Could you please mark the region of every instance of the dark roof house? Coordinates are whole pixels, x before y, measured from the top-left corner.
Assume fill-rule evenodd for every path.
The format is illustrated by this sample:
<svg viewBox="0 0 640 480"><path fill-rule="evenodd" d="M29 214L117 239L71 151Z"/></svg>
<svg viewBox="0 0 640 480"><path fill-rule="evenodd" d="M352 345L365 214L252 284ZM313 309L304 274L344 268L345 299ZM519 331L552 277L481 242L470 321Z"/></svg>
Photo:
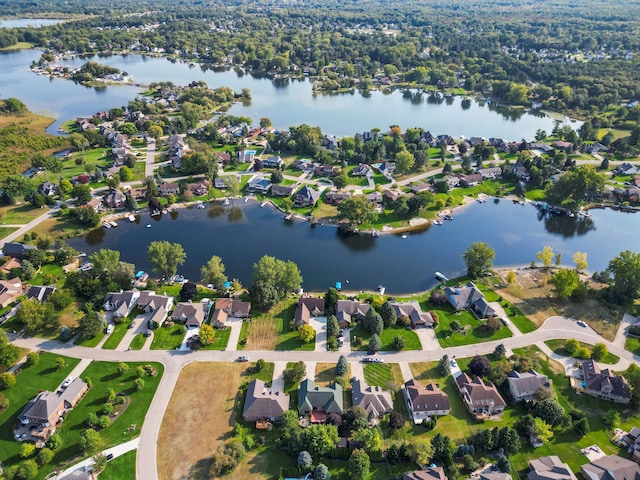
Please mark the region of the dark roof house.
<svg viewBox="0 0 640 480"><path fill-rule="evenodd" d="M36 249L37 247L33 245L29 245L15 242L11 242L9 243L5 243L2 249L4 255L22 260L25 254L29 250Z"/></svg>
<svg viewBox="0 0 640 480"><path fill-rule="evenodd" d="M514 370L507 375L507 379L509 386L509 390L513 399L516 401L532 400L536 392L542 388L551 388L551 380L545 375L532 370L528 372L519 372Z"/></svg>
<svg viewBox="0 0 640 480"><path fill-rule="evenodd" d="M450 412L450 403L447 394L439 389L435 384L431 383L424 387L413 378L404 384L403 391L408 410L413 419L414 423L418 424L432 416L437 416L448 415Z"/></svg>
<svg viewBox="0 0 640 480"><path fill-rule="evenodd" d="M205 305L202 303L187 303L179 302L170 317L175 321L183 323L188 327L200 327L203 323L206 317Z"/></svg>
<svg viewBox="0 0 640 480"><path fill-rule="evenodd" d="M443 467L430 467L424 470L418 470L409 472L405 472L403 475L402 480L448 480L448 478L445 474Z"/></svg>
<svg viewBox="0 0 640 480"><path fill-rule="evenodd" d="M489 305L482 292L477 288L473 282L468 282L465 286L447 287L445 290L445 295L449 303L457 310L469 309L477 316L482 318L495 315L493 308Z"/></svg>
<svg viewBox="0 0 640 480"><path fill-rule="evenodd" d="M487 418L493 415L500 413L504 410L506 403L493 383L483 381L481 378L475 376L472 378L465 373L462 373L455 378L455 380L463 400L469 411L477 418Z"/></svg>
<svg viewBox="0 0 640 480"><path fill-rule="evenodd" d="M243 420L249 422L254 422L258 420L265 419L272 421L276 421L280 419L283 413L289 409L289 396L282 391L267 388L264 381L257 379L248 384L243 413Z"/></svg>
<svg viewBox="0 0 640 480"><path fill-rule="evenodd" d="M298 301L294 317L296 326L300 326L304 324L308 324L311 317L325 316L325 303L324 298L305 297L301 297Z"/></svg>
<svg viewBox="0 0 640 480"><path fill-rule="evenodd" d="M640 465L631 460L626 459L616 455L608 455L581 466L580 472L585 480L640 480Z"/></svg>
<svg viewBox="0 0 640 480"><path fill-rule="evenodd" d="M295 197L294 204L296 207L314 206L317 202L320 196L319 192L307 185L305 185L297 192Z"/></svg>
<svg viewBox="0 0 640 480"><path fill-rule="evenodd" d="M530 471L527 476L528 480L577 480L577 479L570 467L559 459L559 457L554 455L540 458L530 461Z"/></svg>
<svg viewBox="0 0 640 480"><path fill-rule="evenodd" d="M370 422L377 423L381 417L393 410L393 403L392 392L383 390L380 386L368 386L363 382L354 377L351 382L352 384L352 406L361 408L365 411Z"/></svg>
<svg viewBox="0 0 640 480"><path fill-rule="evenodd" d="M40 303L45 302L52 293L56 291L56 286L31 286L27 292L27 296L29 299L33 298L37 299Z"/></svg>
<svg viewBox="0 0 640 480"><path fill-rule="evenodd" d="M602 370L594 360L585 360L582 365L582 370L584 378L584 390L587 394L616 403L629 404L631 397L631 392L629 386L625 377L615 374L608 369Z"/></svg>
<svg viewBox="0 0 640 480"><path fill-rule="evenodd" d="M342 413L343 409L343 390L340 384L335 383L327 387L322 387L316 386L314 380L306 379L301 382L299 389L299 399L298 406L300 415L310 415L316 411L322 414L335 413ZM322 420L322 415L315 415L318 420Z"/></svg>
<svg viewBox="0 0 640 480"><path fill-rule="evenodd" d="M389 303L395 311L398 318L405 316L409 318L413 327L416 328L433 327L434 323L433 318L429 312L422 312L420 305L417 301L411 301L409 302L399 303L395 302Z"/></svg>
<svg viewBox="0 0 640 480"><path fill-rule="evenodd" d="M359 319L363 318L370 308L370 305L366 303L363 304L356 300L338 300L336 306L336 317L341 328L348 327L354 319Z"/></svg>

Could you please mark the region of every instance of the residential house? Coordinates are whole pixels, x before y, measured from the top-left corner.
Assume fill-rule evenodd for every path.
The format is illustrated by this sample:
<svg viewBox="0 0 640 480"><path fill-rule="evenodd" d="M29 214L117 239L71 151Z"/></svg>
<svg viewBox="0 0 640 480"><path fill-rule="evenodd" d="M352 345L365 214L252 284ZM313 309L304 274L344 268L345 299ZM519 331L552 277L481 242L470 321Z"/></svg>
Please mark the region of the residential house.
<svg viewBox="0 0 640 480"><path fill-rule="evenodd" d="M376 191L366 194L366 197L369 201L375 205L378 205L382 203L383 197L381 193L377 191Z"/></svg>
<svg viewBox="0 0 640 480"><path fill-rule="evenodd" d="M31 286L27 291L26 295L30 299L35 298L38 302L42 303L46 301L51 294L56 291L56 286Z"/></svg>
<svg viewBox="0 0 640 480"><path fill-rule="evenodd" d="M564 152L569 153L572 151L573 147L573 143L564 141L555 141L552 143L552 147L558 150L560 150Z"/></svg>
<svg viewBox="0 0 640 480"><path fill-rule="evenodd" d="M494 147L499 152L507 152L509 149L507 142L503 139L501 138L493 138L493 137L488 140L489 145Z"/></svg>
<svg viewBox="0 0 640 480"><path fill-rule="evenodd" d="M631 454L633 459L636 463L640 463L640 427L635 426L622 438L622 446L627 447L627 452Z"/></svg>
<svg viewBox="0 0 640 480"><path fill-rule="evenodd" d="M225 151L223 152L218 152L217 155L217 160L224 165L228 165L231 161L231 156L230 152Z"/></svg>
<svg viewBox="0 0 640 480"><path fill-rule="evenodd" d="M457 175L460 180L460 184L465 187L471 187L479 185L482 181L483 177L479 172L474 174L465 175L459 174Z"/></svg>
<svg viewBox="0 0 640 480"><path fill-rule="evenodd" d="M284 163L280 156L271 156L267 158L262 160L264 169L265 168L275 168L279 169L283 167Z"/></svg>
<svg viewBox="0 0 640 480"><path fill-rule="evenodd" d="M110 192L103 196L102 201L107 208L116 209L124 208L126 200L126 195L119 191L115 189L111 189Z"/></svg>
<svg viewBox="0 0 640 480"><path fill-rule="evenodd" d="M608 455L592 461L589 463L581 466L580 473L585 480L640 480L640 465L630 460L621 457L617 455Z"/></svg>
<svg viewBox="0 0 640 480"><path fill-rule="evenodd" d="M442 179L447 182L449 190L453 188L459 187L460 183L460 179L456 176L451 175L447 175Z"/></svg>
<svg viewBox="0 0 640 480"><path fill-rule="evenodd" d="M207 195L209 191L210 182L206 178L196 183L189 183L186 185L186 189L196 196L200 196Z"/></svg>
<svg viewBox="0 0 640 480"><path fill-rule="evenodd" d="M249 163L253 163L255 161L255 157L256 151L254 150L242 150L237 153L238 162L241 164Z"/></svg>
<svg viewBox="0 0 640 480"><path fill-rule="evenodd" d="M117 165L112 165L104 170L103 172L104 178L109 179L116 177L119 177L119 173L122 167Z"/></svg>
<svg viewBox="0 0 640 480"><path fill-rule="evenodd" d="M529 401L533 399L535 394L542 388L551 389L551 380L545 375L532 370L525 372L518 372L514 370L507 375L507 379L510 393L513 399L518 402L523 401Z"/></svg>
<svg viewBox="0 0 640 480"><path fill-rule="evenodd" d="M38 187L38 193L50 197L56 196L59 192L59 187L57 184L49 182L42 182Z"/></svg>
<svg viewBox="0 0 640 480"><path fill-rule="evenodd" d="M635 175L632 181L632 184L637 187L640 187L640 175L636 175L636 177Z"/></svg>
<svg viewBox="0 0 640 480"><path fill-rule="evenodd" d="M303 296L298 301L294 317L295 323L298 327L304 324L308 324L311 317L325 316L325 305L324 298L318 298Z"/></svg>
<svg viewBox="0 0 640 480"><path fill-rule="evenodd" d="M601 370L597 363L592 360L585 360L582 365L582 369L584 386L583 386L585 393L598 398L610 401L615 403L628 404L631 398L631 392L627 380L623 376L615 374L608 369Z"/></svg>
<svg viewBox="0 0 640 480"><path fill-rule="evenodd" d="M392 189L388 189L383 192L383 197L388 203L392 203L398 198L403 195L403 192L399 190Z"/></svg>
<svg viewBox="0 0 640 480"><path fill-rule="evenodd" d="M529 149L538 151L545 154L548 154L553 151L552 147L544 143L540 142L529 143Z"/></svg>
<svg viewBox="0 0 640 480"><path fill-rule="evenodd" d="M172 312L171 317L173 321L183 323L188 327L200 327L206 318L207 310L207 306L203 303L185 303L181 302L176 305L176 309Z"/></svg>
<svg viewBox="0 0 640 480"><path fill-rule="evenodd" d="M640 173L640 169L639 169L631 164L626 162L624 162L614 169L615 170L613 171L619 175L635 175L639 173Z"/></svg>
<svg viewBox="0 0 640 480"><path fill-rule="evenodd" d="M329 165L321 165L315 167L313 171L315 176L320 177L332 177L338 174L339 168L335 166Z"/></svg>
<svg viewBox="0 0 640 480"><path fill-rule="evenodd" d="M305 171L311 169L313 166L312 162L308 159L297 159L293 161L293 166L298 169L304 172Z"/></svg>
<svg viewBox="0 0 640 480"><path fill-rule="evenodd" d="M214 187L218 189L226 189L227 187L227 185L223 177L216 177L214 180Z"/></svg>
<svg viewBox="0 0 640 480"><path fill-rule="evenodd" d="M393 174L396 170L396 162L385 161L380 165L379 169L384 175L385 173L390 175Z"/></svg>
<svg viewBox="0 0 640 480"><path fill-rule="evenodd" d="M276 421L280 419L285 411L289 410L289 396L282 391L267 388L264 381L257 379L249 383L247 390L243 412L243 420L246 422L254 422L258 420L266 419L272 421Z"/></svg>
<svg viewBox="0 0 640 480"><path fill-rule="evenodd" d="M6 256L22 260L27 251L32 250L38 248L34 245L30 245L14 242L4 243L2 250L5 256Z"/></svg>
<svg viewBox="0 0 640 480"><path fill-rule="evenodd" d="M435 188L431 184L427 182L418 181L416 182L412 182L409 186L411 192L415 193L419 193L424 191L433 192Z"/></svg>
<svg viewBox="0 0 640 480"><path fill-rule="evenodd" d="M351 171L351 175L354 176L363 176L368 178L372 178L373 176L373 171L371 166L367 164L361 163Z"/></svg>
<svg viewBox="0 0 640 480"><path fill-rule="evenodd" d="M319 192L307 185L304 185L295 195L294 205L297 207L315 206L320 196Z"/></svg>
<svg viewBox="0 0 640 480"><path fill-rule="evenodd" d="M449 480L445 473L443 467L437 467L433 466L422 470L418 470L409 472L405 472L403 475L402 480Z"/></svg>
<svg viewBox="0 0 640 480"><path fill-rule="evenodd" d="M503 412L506 405L506 403L495 386L490 382L486 382L476 376L472 378L465 373L460 373L455 379L457 385L462 397L463 401L470 412L478 418L485 418Z"/></svg>
<svg viewBox="0 0 640 480"><path fill-rule="evenodd" d="M20 424L27 425L53 427L57 424L61 416L77 405L77 404L88 389L88 385L80 378L76 378L61 392L57 392L42 391L28 404L19 416Z"/></svg>
<svg viewBox="0 0 640 480"><path fill-rule="evenodd" d="M439 389L437 385L430 383L424 387L413 378L404 384L403 389L404 396L408 410L415 424L419 424L424 420L434 416L441 416L450 414L450 403L447 394Z"/></svg>
<svg viewBox="0 0 640 480"><path fill-rule="evenodd" d="M418 302L415 301L401 303L395 302L389 303L395 311L398 318L405 317L409 318L414 329L421 328L432 328L434 324L433 318L429 312L423 312Z"/></svg>
<svg viewBox="0 0 640 480"><path fill-rule="evenodd" d="M116 292L111 292L107 293L103 306L104 311L112 311L114 317L122 318L130 315L137 303L138 299L140 296L140 291L134 288L132 290Z"/></svg>
<svg viewBox="0 0 640 480"><path fill-rule="evenodd" d="M211 320L213 325L220 327L222 327L224 323L229 316L235 318L246 318L250 316L251 303L229 298L220 298L216 300Z"/></svg>
<svg viewBox="0 0 640 480"><path fill-rule="evenodd" d="M152 291L141 291L136 303L137 308L148 314L147 320L154 322L161 326L166 319L169 312L173 306L174 299L171 296L159 295Z"/></svg>
<svg viewBox="0 0 640 480"><path fill-rule="evenodd" d="M442 135L438 135L437 138L437 144L441 146L451 146L455 144L455 140L450 135L444 134Z"/></svg>
<svg viewBox="0 0 640 480"><path fill-rule="evenodd" d="M372 131L365 131L367 132L363 132L361 136L364 143L365 142L373 141L376 139L376 135L378 135Z"/></svg>
<svg viewBox="0 0 640 480"><path fill-rule="evenodd" d="M170 195L178 195L180 192L180 185L177 183L170 183L164 182L166 183L163 183L158 186L159 194L164 197Z"/></svg>
<svg viewBox="0 0 640 480"><path fill-rule="evenodd" d="M594 144L587 146L587 149L586 149L589 154L597 154L601 152L608 152L609 148L602 144L598 142L595 142Z"/></svg>
<svg viewBox="0 0 640 480"><path fill-rule="evenodd" d="M5 280L0 280L0 308L4 308L13 303L19 298L23 293L22 283L19 277L14 277L16 278Z"/></svg>
<svg viewBox="0 0 640 480"><path fill-rule="evenodd" d="M133 199L140 200L145 199L147 194L147 190L148 190L146 186L142 186L138 187L130 188L129 193Z"/></svg>
<svg viewBox="0 0 640 480"><path fill-rule="evenodd" d="M328 149L329 150L335 150L338 148L340 143L338 139L333 135L325 135L322 141L322 146Z"/></svg>
<svg viewBox="0 0 640 480"><path fill-rule="evenodd" d="M360 302L356 300L338 300L336 306L336 317L341 328L348 328L354 320L359 320L363 318L369 310L371 308L369 304Z"/></svg>
<svg viewBox="0 0 640 480"><path fill-rule="evenodd" d="M298 402L299 415L311 415L311 423L323 423L326 419L327 414L334 413L339 414L343 412L343 390L341 385L337 383L333 383L332 385L325 387L316 386L314 381L310 379L306 379L301 382L298 392L299 399Z"/></svg>
<svg viewBox="0 0 640 480"><path fill-rule="evenodd" d="M80 184L87 184L91 182L92 180L92 176L86 173L82 174L81 174L71 177L70 181L73 185Z"/></svg>
<svg viewBox="0 0 640 480"><path fill-rule="evenodd" d="M325 195L324 200L328 203L332 205L337 205L346 199L352 196L350 191L330 191Z"/></svg>
<svg viewBox="0 0 640 480"><path fill-rule="evenodd" d="M254 192L262 194L267 194L272 186L271 181L265 178L261 177L254 177L247 183L246 191L252 193Z"/></svg>
<svg viewBox="0 0 640 480"><path fill-rule="evenodd" d="M0 267L0 272L5 275L7 276L11 275L11 271L14 269L19 268L22 266L21 261L15 258L11 257L6 257L4 258L8 260L1 266Z"/></svg>
<svg viewBox="0 0 640 480"><path fill-rule="evenodd" d="M528 182L530 179L530 175L528 171L524 165L519 161L517 161L512 165L511 169L511 173L515 174L517 176L523 181Z"/></svg>
<svg viewBox="0 0 640 480"><path fill-rule="evenodd" d="M489 304L481 291L477 288L473 282L468 282L465 286L449 287L445 288L445 295L449 303L458 311L465 309L469 309L475 315L480 318L490 317L495 315L495 311Z"/></svg>
<svg viewBox="0 0 640 480"><path fill-rule="evenodd" d="M433 147L437 146L436 145L436 139L434 135L429 131L427 131L422 134L420 141L428 144Z"/></svg>
<svg viewBox="0 0 640 480"><path fill-rule="evenodd" d="M494 471L487 472L485 471L484 473L480 473L478 477L479 479L480 480L512 480L512 478L510 474L502 472L492 472Z"/></svg>
<svg viewBox="0 0 640 480"><path fill-rule="evenodd" d="M473 137L469 138L469 143L471 147L475 147L482 144L484 142L486 142L486 139L482 137Z"/></svg>
<svg viewBox="0 0 640 480"><path fill-rule="evenodd" d="M352 386L352 405L363 409L367 414L368 419L370 423L377 424L382 416L393 411L393 403L392 392L383 390L380 386L369 386L360 380L354 377L351 382Z"/></svg>
<svg viewBox="0 0 640 480"><path fill-rule="evenodd" d="M170 135L168 142L168 155L172 165L175 169L180 169L181 167L182 158L186 152L188 152L189 148L186 142L186 137L183 135Z"/></svg>
<svg viewBox="0 0 640 480"><path fill-rule="evenodd" d="M560 460L558 456L553 455L532 460L529 462L530 470L527 476L527 480L577 480L577 478L568 465Z"/></svg>
<svg viewBox="0 0 640 480"><path fill-rule="evenodd" d="M484 168L478 169L475 171L481 175L483 180L486 179L496 179L501 177L502 176L502 172L501 168L497 167L491 167L487 168Z"/></svg>
<svg viewBox="0 0 640 480"><path fill-rule="evenodd" d="M271 188L271 195L276 196L280 196L287 197L292 195L296 187L293 185L273 184Z"/></svg>
<svg viewBox="0 0 640 480"><path fill-rule="evenodd" d="M95 197L94 197L89 200L89 201L84 203L83 206L86 206L92 208L95 212L99 212L103 207L103 199Z"/></svg>

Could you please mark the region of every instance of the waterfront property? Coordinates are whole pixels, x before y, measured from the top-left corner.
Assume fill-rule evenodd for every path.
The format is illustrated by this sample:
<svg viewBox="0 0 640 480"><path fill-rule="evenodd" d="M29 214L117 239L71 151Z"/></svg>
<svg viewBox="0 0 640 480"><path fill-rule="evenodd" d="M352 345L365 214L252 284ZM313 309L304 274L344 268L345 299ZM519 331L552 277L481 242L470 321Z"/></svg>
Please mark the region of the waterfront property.
<svg viewBox="0 0 640 480"><path fill-rule="evenodd" d="M364 317L371 307L368 303L361 303L356 300L338 300L336 306L336 317L341 328L348 328L353 323L351 322L360 320Z"/></svg>
<svg viewBox="0 0 640 480"><path fill-rule="evenodd" d="M207 306L203 303L189 303L179 302L171 315L172 321L182 323L191 328L195 327L199 327L203 324L207 314Z"/></svg>
<svg viewBox="0 0 640 480"><path fill-rule="evenodd" d="M134 288L134 289L128 291L112 292L107 293L103 305L103 310L112 312L114 317L122 318L130 315L137 303L137 301L140 296L140 291Z"/></svg>
<svg viewBox="0 0 640 480"><path fill-rule="evenodd" d="M369 386L359 379L354 377L351 382L352 388L352 405L363 409L367 414L367 418L371 424L377 424L382 416L393 411L393 403L392 392L383 390L380 386Z"/></svg>
<svg viewBox="0 0 640 480"><path fill-rule="evenodd" d="M494 309L490 306L482 292L476 286L473 282L468 282L465 286L449 287L445 288L445 296L452 307L458 311L465 309L469 309L477 318L484 318L496 315Z"/></svg>
<svg viewBox="0 0 640 480"><path fill-rule="evenodd" d="M519 372L514 370L507 375L507 379L511 396L516 402L525 401L529 401L533 399L535 395L539 390L544 388L547 389L551 388L551 380L545 375L532 370L528 372Z"/></svg>
<svg viewBox="0 0 640 480"><path fill-rule="evenodd" d="M413 328L432 328L434 324L434 320L429 312L422 312L420 305L417 301L411 301L403 303L392 302L391 305L396 312L397 318L408 317L410 320Z"/></svg>
<svg viewBox="0 0 640 480"><path fill-rule="evenodd" d="M243 419L247 422L254 422L265 419L271 421L276 421L280 419L285 411L289 410L289 396L281 391L272 389L267 387L264 381L257 379L249 383L247 390L243 412Z"/></svg>
<svg viewBox="0 0 640 480"><path fill-rule="evenodd" d="M270 189L271 189L272 185L271 181L265 178L260 177L256 176L251 179L248 183L246 187L246 192L251 193L268 194Z"/></svg>
<svg viewBox="0 0 640 480"><path fill-rule="evenodd" d="M424 387L413 378L404 384L403 388L403 392L407 408L415 424L419 424L433 416L441 416L450 414L450 405L448 395L439 389L437 385L430 383Z"/></svg>
<svg viewBox="0 0 640 480"><path fill-rule="evenodd" d="M243 319L249 317L251 308L251 303L229 298L218 298L215 303L211 319L212 325L219 327L223 326L228 317L239 318Z"/></svg>
<svg viewBox="0 0 640 480"><path fill-rule="evenodd" d="M308 185L304 185L296 194L294 202L294 206L299 207L315 206L320 196L319 192Z"/></svg>
<svg viewBox="0 0 640 480"><path fill-rule="evenodd" d="M628 404L631 398L631 393L628 382L623 376L615 374L608 369L601 370L598 364L592 360L585 360L582 365L583 380L580 384L580 390L594 397L610 401L615 403Z"/></svg>
<svg viewBox="0 0 640 480"><path fill-rule="evenodd" d="M2 249L3 254L6 256L21 260L23 259L26 252L33 249L36 249L37 247L33 245L29 245L15 242L11 242L9 243L5 243Z"/></svg>
<svg viewBox="0 0 640 480"><path fill-rule="evenodd" d="M316 386L314 381L310 379L306 379L301 382L298 392L298 409L300 415L309 415L312 423L325 423L328 414L335 413L339 414L343 412L343 390L340 384L334 383L329 386L325 387Z"/></svg>
<svg viewBox="0 0 640 480"><path fill-rule="evenodd" d="M325 312L325 303L324 298L317 298L306 296L304 296L299 298L296 308L294 319L296 326L300 326L308 323L312 317L317 317L324 316Z"/></svg>
<svg viewBox="0 0 640 480"><path fill-rule="evenodd" d="M163 295L159 295L151 291L142 291L139 296L136 302L136 306L145 313L148 314L147 319L148 321L155 322L159 327L163 324L167 317L167 316L173 305L173 297Z"/></svg>

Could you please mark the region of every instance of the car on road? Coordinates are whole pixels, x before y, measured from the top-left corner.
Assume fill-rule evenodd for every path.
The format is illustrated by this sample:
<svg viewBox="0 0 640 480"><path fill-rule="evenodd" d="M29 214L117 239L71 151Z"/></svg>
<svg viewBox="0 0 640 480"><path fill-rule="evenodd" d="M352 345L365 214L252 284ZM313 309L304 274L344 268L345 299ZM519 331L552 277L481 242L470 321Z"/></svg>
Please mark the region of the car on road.
<svg viewBox="0 0 640 480"><path fill-rule="evenodd" d="M369 357L364 357L362 360L363 363L371 363L373 362L373 358Z"/></svg>
<svg viewBox="0 0 640 480"><path fill-rule="evenodd" d="M110 453L111 454L106 455L106 460L108 461L114 458L114 454Z"/></svg>
<svg viewBox="0 0 640 480"><path fill-rule="evenodd" d="M135 325L136 327L135 322L131 322L127 327L129 329L131 329L135 327Z"/></svg>
<svg viewBox="0 0 640 480"><path fill-rule="evenodd" d="M384 359L380 358L373 358L372 361L374 363L384 363Z"/></svg>
<svg viewBox="0 0 640 480"><path fill-rule="evenodd" d="M63 382L61 386L63 389L68 387L73 381L76 378L72 376L70 376Z"/></svg>
<svg viewBox="0 0 640 480"><path fill-rule="evenodd" d="M239 356L237 359L238 362L247 362L249 361L249 357L247 356Z"/></svg>
<svg viewBox="0 0 640 480"><path fill-rule="evenodd" d="M582 327L587 327L587 324L583 321L577 321L577 324Z"/></svg>
<svg viewBox="0 0 640 480"><path fill-rule="evenodd" d="M342 337L344 336L344 332L341 328L341 330L339 330L338 337Z"/></svg>

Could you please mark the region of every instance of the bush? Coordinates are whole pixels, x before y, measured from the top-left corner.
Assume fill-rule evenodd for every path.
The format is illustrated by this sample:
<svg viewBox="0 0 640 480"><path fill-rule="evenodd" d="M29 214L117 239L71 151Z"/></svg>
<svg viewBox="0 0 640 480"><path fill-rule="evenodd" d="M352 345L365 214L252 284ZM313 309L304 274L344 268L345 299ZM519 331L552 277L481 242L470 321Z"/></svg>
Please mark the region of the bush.
<svg viewBox="0 0 640 480"><path fill-rule="evenodd" d="M60 435L56 433L52 435L46 443L46 444L50 449L54 450L58 448L61 445L62 441Z"/></svg>
<svg viewBox="0 0 640 480"><path fill-rule="evenodd" d="M12 387L16 382L15 376L14 374L9 372L5 372L5 373L0 374L0 390L5 390Z"/></svg>
<svg viewBox="0 0 640 480"><path fill-rule="evenodd" d="M37 365L38 364L40 359L39 356L38 352L31 352L27 354L26 359L26 365L29 366Z"/></svg>
<svg viewBox="0 0 640 480"><path fill-rule="evenodd" d="M40 450L37 456L37 460L38 462L41 466L50 463L53 458L54 454L52 450L50 449L45 447Z"/></svg>
<svg viewBox="0 0 640 480"><path fill-rule="evenodd" d="M73 337L73 333L71 329L69 327L65 326L61 326L59 329L59 334L60 340L65 341L69 340Z"/></svg>
<svg viewBox="0 0 640 480"><path fill-rule="evenodd" d="M395 431L400 429L404 426L405 422L404 418L403 417L400 413L396 411L393 411L390 413L388 425L390 430Z"/></svg>
<svg viewBox="0 0 640 480"><path fill-rule="evenodd" d="M401 350L406 346L406 342L405 338L398 335L394 335L393 345L395 350Z"/></svg>
<svg viewBox="0 0 640 480"><path fill-rule="evenodd" d="M134 380L134 386L137 391L141 390L144 387L145 383L143 379L142 378L138 378Z"/></svg>

